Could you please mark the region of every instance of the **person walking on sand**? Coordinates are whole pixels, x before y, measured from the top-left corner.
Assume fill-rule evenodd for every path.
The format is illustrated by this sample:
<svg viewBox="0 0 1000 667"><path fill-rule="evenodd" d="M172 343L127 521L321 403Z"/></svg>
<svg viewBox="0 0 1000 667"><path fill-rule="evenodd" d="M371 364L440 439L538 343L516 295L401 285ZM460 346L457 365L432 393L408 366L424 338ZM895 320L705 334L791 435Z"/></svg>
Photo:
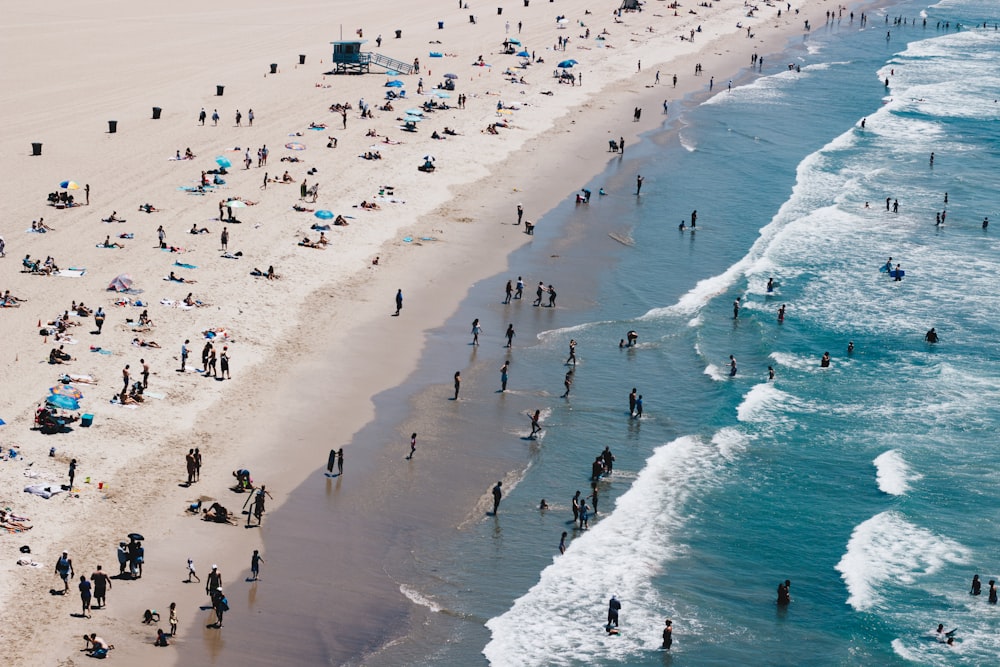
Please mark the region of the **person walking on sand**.
<svg viewBox="0 0 1000 667"><path fill-rule="evenodd" d="M461 380L460 371L456 371L454 375L454 395L453 400L458 400L460 389L461 384Z"/></svg>
<svg viewBox="0 0 1000 667"><path fill-rule="evenodd" d="M503 303L506 305L510 303L512 298L513 292L513 288L512 281L508 280L505 287L505 299Z"/></svg>
<svg viewBox="0 0 1000 667"><path fill-rule="evenodd" d="M514 298L514 300L519 300L523 298L524 284L522 276L518 276Z"/></svg>
<svg viewBox="0 0 1000 667"><path fill-rule="evenodd" d="M68 556L68 552L64 551L58 560L55 566L55 573L58 574L64 583L64 589L63 594L67 593L69 589L69 585L68 582L70 577L75 575L73 567L72 561Z"/></svg>
<svg viewBox="0 0 1000 667"><path fill-rule="evenodd" d="M506 347L511 349L512 345L512 341L516 334L515 333L512 322L510 323L507 329L505 334L507 341Z"/></svg>
<svg viewBox="0 0 1000 667"><path fill-rule="evenodd" d="M505 392L507 388L508 378L508 372L510 361L506 359L500 370L501 376L501 392Z"/></svg>
<svg viewBox="0 0 1000 667"><path fill-rule="evenodd" d="M217 109L214 109L211 117L213 122L213 126L217 126L217 124L220 118Z"/></svg>
<svg viewBox="0 0 1000 667"><path fill-rule="evenodd" d="M80 592L82 607L82 611L81 616L87 618L91 618L90 612L92 597L92 585L90 581L88 581L85 575L80 575L78 587Z"/></svg>
<svg viewBox="0 0 1000 667"><path fill-rule="evenodd" d="M415 432L411 434L410 443L410 453L407 458L408 460L412 459L415 453L416 447L417 437L417 433Z"/></svg>
<svg viewBox="0 0 1000 667"><path fill-rule="evenodd" d="M493 509L492 514L496 516L498 512L499 505L501 501L502 497L502 492L501 488L502 482L498 481L492 490L493 502Z"/></svg>
<svg viewBox="0 0 1000 667"><path fill-rule="evenodd" d="M94 319L97 329L96 333L99 335L103 327L105 320L105 314L103 310L103 307L99 307L94 314Z"/></svg>
<svg viewBox="0 0 1000 667"><path fill-rule="evenodd" d="M187 569L188 577L185 583L189 583L193 580L200 583L200 579L197 575L193 559L189 558L187 561Z"/></svg>
<svg viewBox="0 0 1000 667"><path fill-rule="evenodd" d="M402 290L398 289L395 297L395 301L396 307L395 316L399 316L401 310L403 306L403 297Z"/></svg>
<svg viewBox="0 0 1000 667"><path fill-rule="evenodd" d="M169 608L169 617L170 633L171 637L176 637L177 633L177 628L179 621L177 616L176 607L176 602L171 602Z"/></svg>
<svg viewBox="0 0 1000 667"><path fill-rule="evenodd" d="M211 571L207 577L205 591L207 595L211 596L217 589L221 589L222 583L221 574L218 569L218 565L213 564Z"/></svg>
<svg viewBox="0 0 1000 667"><path fill-rule="evenodd" d="M472 345L479 345L479 336L482 332L482 328L479 323L481 321L477 317L472 324L472 328L471 332L473 336Z"/></svg>
<svg viewBox="0 0 1000 667"><path fill-rule="evenodd" d="M112 587L110 578L102 569L102 565L98 564L96 570L92 574L90 578L93 583L93 594L95 603L98 608L105 608L106 591Z"/></svg>
<svg viewBox="0 0 1000 667"><path fill-rule="evenodd" d="M256 582L259 578L260 563L264 562L264 560L259 554L259 550L254 550L251 559L251 580Z"/></svg>
<svg viewBox="0 0 1000 667"><path fill-rule="evenodd" d="M207 116L206 110L202 107L199 113L198 118L198 119L201 126L204 126Z"/></svg>

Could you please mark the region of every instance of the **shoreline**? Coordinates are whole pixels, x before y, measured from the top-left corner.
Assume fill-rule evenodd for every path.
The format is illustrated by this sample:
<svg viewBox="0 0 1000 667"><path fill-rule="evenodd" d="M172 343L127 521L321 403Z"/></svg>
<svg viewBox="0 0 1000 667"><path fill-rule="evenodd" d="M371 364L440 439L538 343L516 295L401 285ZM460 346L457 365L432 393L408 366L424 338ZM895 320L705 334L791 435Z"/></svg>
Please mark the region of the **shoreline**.
<svg viewBox="0 0 1000 667"><path fill-rule="evenodd" d="M482 248L487 226L455 224L463 218L489 220L509 216L515 202L524 200L530 219L537 219L537 211L550 209L564 199L559 185L539 193L517 184L524 179L509 175L497 182L490 177L458 188L454 198L465 206L440 205L417 221L400 226L402 230L440 226L438 216L452 218L442 236L446 241L417 247L394 242L375 248L384 259L378 269L350 270L346 285L321 284L302 299L306 302L324 301L333 310L316 312L313 305L302 305L298 322L308 322L291 329L273 355L265 352L266 344L249 359L259 364L249 371L249 379L238 378L243 395L240 411L215 410L217 402L209 402L200 417L192 418L185 408L167 413L182 425L163 440L175 453L184 451L190 442L228 442L211 456L225 458L226 464L210 466L200 488L222 489L227 483L230 468L245 464L253 470L267 470L266 476L254 473L273 489L294 488L316 469L310 463L303 472L303 462L319 462L315 452L303 452L307 445L296 445L292 455L269 446L281 440L279 419L266 420L266 425L244 421L269 412L282 415L283 421L306 421L316 410L301 405L300 390L316 378L315 350L341 350L337 360L323 366L325 378L363 378L349 388L339 387L325 398L342 406L331 415L339 424L350 424L346 430L356 434L372 416L371 402L365 398L400 384L418 367L418 356L427 344L425 336L460 307L449 299L439 299L439 293L457 283L468 284L469 268L474 262L480 279L503 270L511 252L527 242L518 228L516 237L505 228L500 240L493 238L491 248ZM520 144L525 153L539 153L529 168L524 167L525 155L515 152L500 163L491 162L483 173L493 170L509 174L516 170L533 175L534 182L548 182L538 174L550 175L568 191L576 178L576 184L584 183L607 164L590 156L606 154L606 139L580 135L612 132L606 125L614 123L617 129L626 117L611 121L602 114L589 113L574 124L572 139L549 132L541 139L523 138ZM407 288L407 304L403 319L419 306L421 311L416 328L422 333L416 337L389 333L381 318L387 316L392 295L402 275L421 275L427 265L447 266L451 272L433 276L423 285ZM178 509L155 512L156 521L166 528L163 538L194 534L209 542L219 538L215 527L198 522L198 529L180 525L184 519L178 494L161 489L154 499L168 498ZM203 575L210 561L223 562L223 571L231 573L242 569L237 564L245 559L246 546L255 540L246 530L243 538L224 538L223 557L200 555L195 558ZM342 318L347 319L355 340L367 344L380 339L393 354L379 359L351 354L352 344L333 332ZM186 548L179 540L151 539L147 545L157 561L176 565L181 575ZM129 599L129 606L142 610L145 599L170 597L166 576L158 578L135 600L136 593L112 593L112 598ZM143 655L143 659L170 660L166 653L154 658L136 644L127 650L125 637L137 634L121 617L107 634L116 633L121 655ZM130 462L141 467L134 485L156 489L156 471L142 470L141 462ZM238 441L252 438L261 442L237 464L234 458ZM639 133L661 125L662 117L650 112L646 120L628 127ZM117 508L107 514L117 526L128 522L131 508ZM195 611L182 614L182 639L192 633ZM87 539L97 542L113 540L108 529L89 532ZM576 159L576 171L568 174L563 163L568 154ZM579 108L572 106L560 120L594 105L590 101ZM653 101L661 93L642 95L643 88L629 93ZM48 648L58 653L70 640L55 642ZM279 509L285 500L279 495L271 505L272 512ZM784 45L797 28L789 26L781 41ZM270 307L277 307L283 295L270 296ZM246 359L240 359L239 375L246 373ZM81 558L81 571L93 558ZM191 490L182 492L185 501L193 497ZM223 401L223 396L216 390L213 401ZM127 449L119 449L118 456L128 457ZM214 651L215 641L208 641L208 651ZM295 360L292 370L286 368L290 359ZM330 380L319 384L329 389ZM135 615L131 609L126 613L130 619ZM253 307L249 300L241 307ZM779 37L772 35L772 45ZM337 437L340 442L351 437ZM153 517L143 520L145 526ZM626 79L626 87L634 83Z"/></svg>

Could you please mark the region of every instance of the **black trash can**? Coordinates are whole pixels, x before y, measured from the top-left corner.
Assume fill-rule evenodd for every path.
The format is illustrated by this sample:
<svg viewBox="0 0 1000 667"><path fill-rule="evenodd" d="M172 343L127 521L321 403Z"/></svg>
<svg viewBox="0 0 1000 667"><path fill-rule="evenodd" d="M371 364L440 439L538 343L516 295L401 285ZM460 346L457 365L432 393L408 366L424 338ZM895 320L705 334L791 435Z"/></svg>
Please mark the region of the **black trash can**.
<svg viewBox="0 0 1000 667"><path fill-rule="evenodd" d="M469 15L469 22L473 24L477 23L476 22L475 16L473 15Z"/></svg>
<svg viewBox="0 0 1000 667"><path fill-rule="evenodd" d="M438 28L439 30L444 28L444 23L443 21L439 21L437 22Z"/></svg>
<svg viewBox="0 0 1000 667"><path fill-rule="evenodd" d="M524 7L529 7L529 0L524 0Z"/></svg>
<svg viewBox="0 0 1000 667"><path fill-rule="evenodd" d="M502 7L498 7L497 9L497 13L498 15L502 15L503 9Z"/></svg>
<svg viewBox="0 0 1000 667"><path fill-rule="evenodd" d="M397 38L397 39L401 38L402 32L402 30L401 29L397 29L396 31L395 29L395 38Z"/></svg>
<svg viewBox="0 0 1000 667"><path fill-rule="evenodd" d="M223 96L225 86L223 85L216 85L217 91L216 95L219 96Z"/></svg>
<svg viewBox="0 0 1000 667"><path fill-rule="evenodd" d="M32 156L40 156L42 153L42 143L32 142Z"/></svg>
<svg viewBox="0 0 1000 667"><path fill-rule="evenodd" d="M160 107L153 107L152 110L152 119L160 119L162 110Z"/></svg>
<svg viewBox="0 0 1000 667"><path fill-rule="evenodd" d="M306 56L307 55L301 54L299 56L299 63L300 65L305 64Z"/></svg>
<svg viewBox="0 0 1000 667"><path fill-rule="evenodd" d="M109 130L108 128L108 133L116 133L117 131L117 122L119 121L113 120L109 120L108 122Z"/></svg>
<svg viewBox="0 0 1000 667"><path fill-rule="evenodd" d="M271 63L270 66L270 73L272 74L276 74L278 65L275 63Z"/></svg>

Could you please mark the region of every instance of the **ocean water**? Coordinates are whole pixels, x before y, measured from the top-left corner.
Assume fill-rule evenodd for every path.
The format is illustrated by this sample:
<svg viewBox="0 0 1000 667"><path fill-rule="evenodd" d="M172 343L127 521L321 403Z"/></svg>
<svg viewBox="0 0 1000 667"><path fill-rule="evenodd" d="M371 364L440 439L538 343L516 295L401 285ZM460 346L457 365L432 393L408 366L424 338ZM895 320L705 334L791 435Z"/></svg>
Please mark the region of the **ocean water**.
<svg viewBox="0 0 1000 667"><path fill-rule="evenodd" d="M995 336L1000 227L981 228L984 216L1000 225L995 179L1000 170L1000 36L996 4L982 0L949 0L933 5L906 2L870 13L865 29L845 15L766 60L800 66L743 77L730 93L694 96L659 130L587 186L609 192L583 207L568 202L547 217L531 247L514 255L512 272L472 289L489 340L463 371L464 421L453 426L455 435L475 433L475 415L502 400L501 429L482 429L468 445L501 450L513 460L499 517L484 515L490 484L484 482L482 503L448 540L417 539L409 562L392 566L401 591L422 609L405 638L364 658L367 664L519 665L991 665L1000 653L1000 608L968 594L970 579L1000 578L1000 488L994 435L1000 430L1000 343ZM590 462L607 445L616 454L615 473L599 484L599 513L585 532L571 527L570 499L577 489L589 494ZM528 287L524 303L499 304L503 281L523 271ZM559 309L532 308L530 298L539 279L558 286ZM611 594L622 600L621 635L608 637L603 627ZM562 397L568 340L579 342L572 392ZM544 436L529 441L527 411L543 409ZM633 386L645 397L643 419L628 417L628 394ZM511 358L511 391L498 398L499 364ZM954 648L934 641L937 623L958 629ZM664 618L673 619L674 645L669 654L659 649ZM508 321L519 331L510 355L497 343ZM791 606L775 606L776 586L791 581ZM907 272L898 282L878 270L890 258ZM454 323L439 344L465 338L464 323ZM617 343L632 328L640 335L637 347L621 350ZM677 230L697 208L697 233ZM646 176L641 199L634 196L635 174ZM630 247L605 238L609 231L632 240ZM567 553L556 550L562 531L569 532ZM730 354L738 360L738 374L729 377ZM899 202L898 212L886 211L886 197ZM828 350L833 363L821 369L820 356ZM945 225L935 226L935 214L947 210ZM923 341L932 326L941 342Z"/></svg>

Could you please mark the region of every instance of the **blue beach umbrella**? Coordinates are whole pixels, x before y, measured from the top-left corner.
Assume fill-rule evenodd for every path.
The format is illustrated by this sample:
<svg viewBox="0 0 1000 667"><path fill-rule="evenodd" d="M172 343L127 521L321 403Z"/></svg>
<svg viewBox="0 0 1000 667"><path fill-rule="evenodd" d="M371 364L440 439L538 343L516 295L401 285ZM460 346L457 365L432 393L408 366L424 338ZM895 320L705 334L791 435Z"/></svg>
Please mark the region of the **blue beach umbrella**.
<svg viewBox="0 0 1000 667"><path fill-rule="evenodd" d="M424 112L420 109L416 108L412 108L405 111L406 114L417 116L423 116Z"/></svg>
<svg viewBox="0 0 1000 667"><path fill-rule="evenodd" d="M521 45L521 41L518 39L507 39L508 43L516 45Z"/></svg>
<svg viewBox="0 0 1000 667"><path fill-rule="evenodd" d="M73 190L80 189L79 183L69 180L60 182L59 187L62 189L69 189Z"/></svg>
<svg viewBox="0 0 1000 667"><path fill-rule="evenodd" d="M519 57L529 57L531 56L530 52L526 50L523 50L515 54Z"/></svg>
<svg viewBox="0 0 1000 667"><path fill-rule="evenodd" d="M46 403L52 406L68 410L75 410L79 409L79 404L77 400L69 396L55 395L50 395L45 399Z"/></svg>
<svg viewBox="0 0 1000 667"><path fill-rule="evenodd" d="M574 60L565 60L559 63L558 63L557 67L562 68L572 68L578 62Z"/></svg>
<svg viewBox="0 0 1000 667"><path fill-rule="evenodd" d="M317 210L314 215L317 218L325 220L331 219L335 216L331 211L327 210Z"/></svg>
<svg viewBox="0 0 1000 667"><path fill-rule="evenodd" d="M443 91L435 91L435 96L439 98L445 99L449 99L451 96L447 93Z"/></svg>
<svg viewBox="0 0 1000 667"><path fill-rule="evenodd" d="M422 117L410 115L408 115L404 118L405 122L411 122L415 123L417 122L421 122L424 120Z"/></svg>
<svg viewBox="0 0 1000 667"><path fill-rule="evenodd" d="M215 161L219 167L224 168L228 168L232 166L231 161L227 158L223 156L219 156L215 158Z"/></svg>

